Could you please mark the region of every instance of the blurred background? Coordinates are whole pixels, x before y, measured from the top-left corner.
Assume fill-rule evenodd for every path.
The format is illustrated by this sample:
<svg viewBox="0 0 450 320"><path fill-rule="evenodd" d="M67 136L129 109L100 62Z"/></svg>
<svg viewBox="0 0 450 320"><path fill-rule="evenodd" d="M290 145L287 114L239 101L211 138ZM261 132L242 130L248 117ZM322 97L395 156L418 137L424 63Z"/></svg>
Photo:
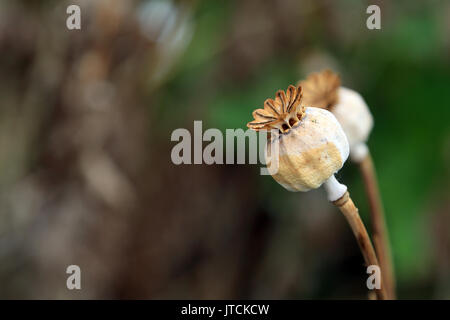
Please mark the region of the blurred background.
<svg viewBox="0 0 450 320"><path fill-rule="evenodd" d="M399 298L450 299L450 2L435 0L425 2L411 1L252 0L206 1L147 0L143 1L0 1L0 298L58 299L62 298L217 299L227 298L296 299L367 298L366 275L359 249L342 215L328 202L322 189L304 193L289 193L270 177L259 175L260 165L174 165L171 161L171 132L179 127L193 131L193 120L203 120L203 128L245 128L253 109L262 107L263 101L312 72L329 68L340 74L344 86L360 91L374 114L375 124L369 143L377 169L392 244ZM338 177L347 184L365 222L370 225L362 181L356 166L348 161ZM72 263L81 267L81 290L66 289L66 267ZM381 30L368 30L366 7L372 3L381 7ZM67 8L72 3L81 7L81 30L66 29Z"/></svg>

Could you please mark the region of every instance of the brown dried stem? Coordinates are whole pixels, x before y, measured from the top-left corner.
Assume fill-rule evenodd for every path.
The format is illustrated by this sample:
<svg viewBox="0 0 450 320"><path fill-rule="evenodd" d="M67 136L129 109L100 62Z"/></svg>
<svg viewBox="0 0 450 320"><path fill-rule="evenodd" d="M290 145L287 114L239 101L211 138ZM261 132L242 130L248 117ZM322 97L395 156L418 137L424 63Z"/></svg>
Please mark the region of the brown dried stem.
<svg viewBox="0 0 450 320"><path fill-rule="evenodd" d="M364 259L367 266L371 265L375 265L379 266L379 263L373 247L366 229L360 217L358 210L351 199L347 191L341 198L332 203L337 206L343 214L347 220L354 234L359 246ZM381 288L376 290L376 295L379 300L384 300L388 299L385 286L382 280L381 283Z"/></svg>
<svg viewBox="0 0 450 320"><path fill-rule="evenodd" d="M390 299L395 299L395 279L393 271L391 253L386 225L384 212L379 191L375 170L370 153L368 153L366 157L360 162L359 167L364 181L365 189L369 203L372 228L372 237L377 255L380 263L382 276Z"/></svg>

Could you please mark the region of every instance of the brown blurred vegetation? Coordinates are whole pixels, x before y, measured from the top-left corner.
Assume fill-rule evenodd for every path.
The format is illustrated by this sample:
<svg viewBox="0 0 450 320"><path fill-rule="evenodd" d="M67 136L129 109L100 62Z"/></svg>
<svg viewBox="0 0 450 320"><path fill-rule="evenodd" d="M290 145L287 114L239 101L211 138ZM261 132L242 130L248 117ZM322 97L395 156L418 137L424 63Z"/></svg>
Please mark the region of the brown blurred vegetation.
<svg viewBox="0 0 450 320"><path fill-rule="evenodd" d="M250 165L174 165L170 160L170 133L177 127L192 129L192 120L203 119L205 127L244 127L257 103L311 71L326 66L343 73L343 81L376 94L385 71L376 66L367 67L365 57L370 61L374 54L365 52L365 6L359 4L357 17L349 1L232 1L224 3L203 1L80 1L70 2L80 5L82 12L82 30L69 32L65 26L67 3L58 1L8 1L0 4L0 205L0 298L13 298L366 298L365 275L358 249L344 221L328 203L320 190L304 194L288 194ZM400 292L417 297L449 297L449 236L448 169L428 190L439 190L420 204L432 203L427 240L434 252L423 256L437 259L418 262L419 272L411 271L412 277L400 282ZM82 291L69 291L66 287L66 266L78 264L82 271ZM344 177L354 187L357 200L364 201L356 171L351 167ZM399 7L378 0L387 19L399 13ZM382 147L390 125L381 123L374 147ZM338 51L343 47L356 54L353 62L342 63L346 51ZM387 193L399 187L380 179ZM444 137L448 151L450 135L440 132L435 136ZM378 159L381 169L390 159L380 155ZM441 156L443 163L450 158L448 152ZM449 54L448 41L442 52ZM386 108L374 113L379 118Z"/></svg>

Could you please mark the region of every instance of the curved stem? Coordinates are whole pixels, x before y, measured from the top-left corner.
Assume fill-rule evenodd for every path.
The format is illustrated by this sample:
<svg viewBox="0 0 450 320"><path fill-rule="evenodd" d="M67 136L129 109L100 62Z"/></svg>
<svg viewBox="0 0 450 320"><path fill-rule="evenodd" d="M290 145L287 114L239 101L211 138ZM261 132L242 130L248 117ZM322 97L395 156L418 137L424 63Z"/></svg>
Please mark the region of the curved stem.
<svg viewBox="0 0 450 320"><path fill-rule="evenodd" d="M378 260L373 247L366 229L361 219L357 209L350 197L347 191L343 196L337 200L332 202L332 203L338 207L345 217L351 228L357 241L364 259L367 266L371 265L375 265L379 266ZM384 300L388 299L386 291L386 287L382 280L381 284L381 288L376 290L376 294L379 300Z"/></svg>
<svg viewBox="0 0 450 320"><path fill-rule="evenodd" d="M364 181L365 189L369 203L372 228L372 237L377 255L380 263L382 276L388 292L390 299L395 299L395 279L393 271L391 252L389 244L389 240L385 221L385 217L380 195L374 166L370 153L366 155L359 164L359 167Z"/></svg>

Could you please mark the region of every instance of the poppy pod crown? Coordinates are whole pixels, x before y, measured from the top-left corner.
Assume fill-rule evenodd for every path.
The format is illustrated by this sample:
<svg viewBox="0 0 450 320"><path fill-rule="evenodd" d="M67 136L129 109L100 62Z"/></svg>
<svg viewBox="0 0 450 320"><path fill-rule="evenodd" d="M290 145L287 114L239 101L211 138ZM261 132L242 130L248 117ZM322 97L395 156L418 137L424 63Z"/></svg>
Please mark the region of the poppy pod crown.
<svg viewBox="0 0 450 320"><path fill-rule="evenodd" d="M308 76L306 80L300 82L300 84L303 88L304 94L303 104L309 106L326 109L332 111L333 106L337 104L339 98L338 95L338 90L340 86L341 82L339 76L331 71L327 69L319 73L313 73Z"/></svg>
<svg viewBox="0 0 450 320"><path fill-rule="evenodd" d="M276 129L283 133L287 132L301 120L304 114L304 108L301 104L302 96L303 95L301 86L296 86L290 85L286 91L280 90L277 91L275 99L267 99L265 100L263 109L256 109L252 114L255 119L247 124L248 127L257 131L264 130Z"/></svg>

